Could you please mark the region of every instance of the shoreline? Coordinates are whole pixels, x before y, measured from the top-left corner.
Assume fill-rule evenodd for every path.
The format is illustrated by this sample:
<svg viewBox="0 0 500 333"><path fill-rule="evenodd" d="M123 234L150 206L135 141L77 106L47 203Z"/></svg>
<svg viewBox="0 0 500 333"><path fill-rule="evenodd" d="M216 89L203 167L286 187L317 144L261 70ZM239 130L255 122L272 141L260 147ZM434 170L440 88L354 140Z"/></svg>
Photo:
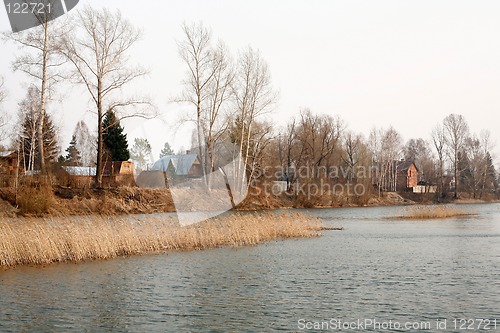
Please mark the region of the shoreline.
<svg viewBox="0 0 500 333"><path fill-rule="evenodd" d="M55 190L47 211L43 212L24 212L13 205L15 198L12 192L5 189L0 189L0 218L12 218L25 219L39 217L45 218L83 216L108 216L149 215L164 213L176 213L175 206L169 190L161 189L142 189L129 187L107 189L64 192L59 189ZM424 205L463 204L479 204L500 203L500 200L494 199L490 200L462 198L456 200L451 199L441 202L436 202L429 196L416 197L404 193L386 192L382 196L372 195L361 205L348 200L334 201L330 198L316 198L317 204L299 205L292 198L285 196L274 196L267 194L259 197L250 195L231 212L253 212L257 211L270 212L277 210L356 208ZM201 210L210 211L212 207L204 194L202 193L194 199L201 203ZM411 200L416 198L421 200Z"/></svg>

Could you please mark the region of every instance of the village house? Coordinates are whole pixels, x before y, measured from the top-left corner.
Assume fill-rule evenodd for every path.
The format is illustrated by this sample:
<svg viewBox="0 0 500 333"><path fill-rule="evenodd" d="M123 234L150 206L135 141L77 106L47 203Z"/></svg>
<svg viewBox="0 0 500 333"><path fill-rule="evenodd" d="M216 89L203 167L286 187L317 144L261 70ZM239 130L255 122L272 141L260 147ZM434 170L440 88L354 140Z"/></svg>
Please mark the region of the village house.
<svg viewBox="0 0 500 333"><path fill-rule="evenodd" d="M396 174L396 185L397 191L413 191L413 187L414 188L418 186L418 173L419 173L418 169L413 161L401 161L397 163L395 170Z"/></svg>
<svg viewBox="0 0 500 333"><path fill-rule="evenodd" d="M17 166L17 152L13 151L3 151L5 152L0 152L0 173L3 174L8 174L12 175L15 173Z"/></svg>
<svg viewBox="0 0 500 333"><path fill-rule="evenodd" d="M199 179L203 176L203 172L201 162L197 154L186 154L184 155L167 155L155 162L150 169L150 170L142 172L138 177L137 182L139 186L150 187L164 187L168 184L171 185L178 184L190 181L195 181Z"/></svg>
<svg viewBox="0 0 500 333"><path fill-rule="evenodd" d="M18 167L18 156L17 152L13 151L4 151L0 153L0 187L7 187L11 186Z"/></svg>
<svg viewBox="0 0 500 333"><path fill-rule="evenodd" d="M126 161L120 161L116 162L108 162L104 163L103 174L103 182L105 186L131 186L135 184L134 177L134 166L132 162ZM63 166L62 168L63 172L58 175L59 182L65 186L77 188L82 188L89 187L94 183L97 171L96 167Z"/></svg>

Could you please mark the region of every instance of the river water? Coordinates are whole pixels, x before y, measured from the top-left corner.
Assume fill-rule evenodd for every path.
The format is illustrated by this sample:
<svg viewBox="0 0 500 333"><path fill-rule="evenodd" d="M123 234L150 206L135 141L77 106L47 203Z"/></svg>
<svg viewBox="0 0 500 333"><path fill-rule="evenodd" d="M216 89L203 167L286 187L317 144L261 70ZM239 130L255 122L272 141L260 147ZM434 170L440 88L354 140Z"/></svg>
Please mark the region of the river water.
<svg viewBox="0 0 500 333"><path fill-rule="evenodd" d="M43 267L23 267L0 272L0 332L296 332L339 331L380 331L416 332L425 330L427 324L432 325L428 331L459 332L465 327L462 319L473 319L474 330L500 331L500 204L464 206L479 214L471 217L440 220L410 221L387 218L402 214L403 207L391 207L311 210L311 214L321 217L329 227L344 227L345 231L325 231L321 238L278 241L250 247L189 252L176 252L78 264L60 264ZM490 326L478 319L489 319ZM373 321L373 326L362 326Z"/></svg>

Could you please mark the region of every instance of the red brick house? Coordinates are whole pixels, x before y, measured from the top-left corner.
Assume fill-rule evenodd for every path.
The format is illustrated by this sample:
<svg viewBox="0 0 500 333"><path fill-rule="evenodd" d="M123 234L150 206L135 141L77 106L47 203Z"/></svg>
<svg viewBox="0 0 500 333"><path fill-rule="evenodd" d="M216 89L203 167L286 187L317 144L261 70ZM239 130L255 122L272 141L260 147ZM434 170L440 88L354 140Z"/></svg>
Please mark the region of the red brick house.
<svg viewBox="0 0 500 333"><path fill-rule="evenodd" d="M397 191L407 191L412 189L418 185L418 169L413 161L401 161L397 163L396 170L397 176L396 174L397 180Z"/></svg>

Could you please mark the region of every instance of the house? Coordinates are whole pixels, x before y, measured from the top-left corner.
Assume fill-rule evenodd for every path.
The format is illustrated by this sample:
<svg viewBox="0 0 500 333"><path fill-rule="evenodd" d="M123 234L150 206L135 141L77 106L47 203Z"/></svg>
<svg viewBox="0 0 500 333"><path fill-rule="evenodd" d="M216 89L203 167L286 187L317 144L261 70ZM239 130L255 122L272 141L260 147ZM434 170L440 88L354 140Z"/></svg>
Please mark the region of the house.
<svg viewBox="0 0 500 333"><path fill-rule="evenodd" d="M111 177L112 176L122 176L133 175L134 173L134 166L133 162L127 161L115 161L113 162L105 162L104 165L103 172L103 176Z"/></svg>
<svg viewBox="0 0 500 333"><path fill-rule="evenodd" d="M183 155L168 155L155 162L150 170L156 171L160 171L164 173L168 182L178 183L190 179L200 178L203 176L203 172L201 162L197 154L187 154Z"/></svg>
<svg viewBox="0 0 500 333"><path fill-rule="evenodd" d="M418 169L413 161L405 161L401 161L396 163L396 169L395 167L396 177L397 191L404 191L413 190L414 187L418 186Z"/></svg>
<svg viewBox="0 0 500 333"><path fill-rule="evenodd" d="M96 172L96 167L87 167L67 166L63 166L62 169L64 171L57 176L60 183L68 187L77 188L84 188L92 186L95 180Z"/></svg>
<svg viewBox="0 0 500 333"><path fill-rule="evenodd" d="M103 172L103 186L131 186L135 184L134 175L134 166L132 162L124 161L118 162L108 162L104 163ZM63 173L58 174L58 178L61 184L69 187L80 188L89 187L94 183L96 175L97 167L62 166Z"/></svg>
<svg viewBox="0 0 500 333"><path fill-rule="evenodd" d="M18 161L17 152L13 151L3 151L5 152L0 152L0 173L3 174L8 174L13 175L15 172L17 168Z"/></svg>
<svg viewBox="0 0 500 333"><path fill-rule="evenodd" d="M8 187L12 186L15 180L15 176L18 166L18 156L17 152L13 151L5 151L0 153L0 187Z"/></svg>

